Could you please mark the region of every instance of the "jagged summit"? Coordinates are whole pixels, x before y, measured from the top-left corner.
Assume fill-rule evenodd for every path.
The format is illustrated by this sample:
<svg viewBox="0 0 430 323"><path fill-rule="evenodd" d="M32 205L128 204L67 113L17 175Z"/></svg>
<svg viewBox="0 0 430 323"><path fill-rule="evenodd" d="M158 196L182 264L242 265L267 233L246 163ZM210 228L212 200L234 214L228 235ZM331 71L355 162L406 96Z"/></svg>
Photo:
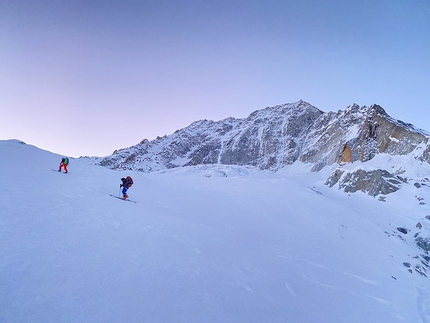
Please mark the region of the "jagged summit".
<svg viewBox="0 0 430 323"><path fill-rule="evenodd" d="M113 155L99 159L98 164L114 169L130 169L147 172L170 168L205 164L248 165L263 169L277 170L296 161L311 164L313 171L318 171L328 165L370 160L377 154L405 155L414 151L416 157L428 163L430 152L428 145L429 134L401 121L391 118L382 107L376 104L369 106L350 105L343 111L325 113L307 102L301 101L266 108L252 112L248 117L241 119L230 117L220 121L200 120L168 136L160 137L152 141L144 140L135 146L115 151Z"/></svg>

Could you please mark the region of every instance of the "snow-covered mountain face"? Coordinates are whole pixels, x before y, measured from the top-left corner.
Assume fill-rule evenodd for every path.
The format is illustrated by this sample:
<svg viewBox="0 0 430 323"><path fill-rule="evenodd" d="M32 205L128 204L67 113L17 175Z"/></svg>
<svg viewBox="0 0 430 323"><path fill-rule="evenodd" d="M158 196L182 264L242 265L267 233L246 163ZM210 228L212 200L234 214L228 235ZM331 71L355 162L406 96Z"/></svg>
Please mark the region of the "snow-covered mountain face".
<svg viewBox="0 0 430 323"><path fill-rule="evenodd" d="M312 170L318 171L327 165L346 162L365 161L372 159L376 154L385 153L392 155L403 155L411 153L418 147L425 148L421 150L420 156L422 160L429 161L428 136L424 131L415 128L411 125L392 119L381 107L374 105L370 107L353 105L342 111L324 113L315 107L303 101L272 107L256 111L244 119L230 118L216 122L204 120L195 122L188 127L177 131L173 134L152 141L144 140L137 145L116 151L111 155L100 160L98 164L114 169L125 169L147 172L185 166L208 164L239 165L249 165L262 169L277 170L298 160L313 165Z"/></svg>
<svg viewBox="0 0 430 323"><path fill-rule="evenodd" d="M311 127L322 114L320 110L300 100L298 103L272 107L256 111L245 119L238 119L230 118L216 122L204 120L195 122L188 127L177 131L173 134L150 142L146 140L135 146L117 151L112 155L101 160L99 164L114 169L127 169L147 172L169 168L206 164L243 165L255 166L260 169L266 169L277 170L286 165L294 163L301 155L306 137Z"/></svg>
<svg viewBox="0 0 430 323"><path fill-rule="evenodd" d="M137 145L116 151L110 156L96 160L98 164L112 169L133 170L147 172L186 166L210 164L227 165L244 165L253 166L259 169L276 171L297 161L312 165L311 171L319 171L329 165L369 161L379 154L387 154L393 156L405 156L411 154L419 162L429 163L430 159L429 135L424 131L392 118L379 105L365 106L351 105L343 111L325 113L305 101L271 107L256 111L244 119L230 118L216 122L204 120L195 122L188 127L177 131L173 134L152 141L144 140ZM383 164L379 170L356 170L349 172L338 168L327 180L327 185L332 186L336 185L347 192L362 190L374 196L394 192L408 179L400 177L403 170L399 168L388 169Z"/></svg>

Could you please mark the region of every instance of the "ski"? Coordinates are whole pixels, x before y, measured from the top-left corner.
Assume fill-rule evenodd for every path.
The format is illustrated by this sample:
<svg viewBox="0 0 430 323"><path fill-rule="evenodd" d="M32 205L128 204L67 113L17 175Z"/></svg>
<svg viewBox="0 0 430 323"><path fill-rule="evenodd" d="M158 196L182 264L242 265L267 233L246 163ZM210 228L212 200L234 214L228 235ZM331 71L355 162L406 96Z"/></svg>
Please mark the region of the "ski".
<svg viewBox="0 0 430 323"><path fill-rule="evenodd" d="M129 199L125 199L125 201L123 198L110 194L109 194L110 196L121 200L124 201L133 202L131 203L136 203L138 202Z"/></svg>
<svg viewBox="0 0 430 323"><path fill-rule="evenodd" d="M58 172L65 174L67 174L67 173L63 171L59 171L54 169L52 169L53 171Z"/></svg>

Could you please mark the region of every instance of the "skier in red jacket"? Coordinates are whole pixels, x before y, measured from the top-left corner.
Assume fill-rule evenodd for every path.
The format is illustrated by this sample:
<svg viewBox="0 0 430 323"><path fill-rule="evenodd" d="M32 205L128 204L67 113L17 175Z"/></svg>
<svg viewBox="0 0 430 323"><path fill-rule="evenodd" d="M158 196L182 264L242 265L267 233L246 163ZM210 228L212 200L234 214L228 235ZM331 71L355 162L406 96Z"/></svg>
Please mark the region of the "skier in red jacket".
<svg viewBox="0 0 430 323"><path fill-rule="evenodd" d="M67 173L68 173L67 167L69 163L69 159L66 157L64 158L62 158L61 163L60 163L58 172L60 172L63 167L66 174Z"/></svg>

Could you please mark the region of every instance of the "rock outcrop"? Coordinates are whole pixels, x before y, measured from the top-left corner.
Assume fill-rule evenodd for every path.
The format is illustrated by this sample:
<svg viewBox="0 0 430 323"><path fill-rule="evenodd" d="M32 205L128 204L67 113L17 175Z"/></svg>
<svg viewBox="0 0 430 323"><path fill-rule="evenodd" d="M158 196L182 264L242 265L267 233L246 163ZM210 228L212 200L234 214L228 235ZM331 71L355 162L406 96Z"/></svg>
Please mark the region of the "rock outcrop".
<svg viewBox="0 0 430 323"><path fill-rule="evenodd" d="M376 196L380 194L385 195L392 193L400 189L402 184L405 180L398 176L392 174L385 170L379 169L368 171L360 169L350 172L340 169L336 169L327 180L325 184L332 187L338 184L338 187L347 193L353 193L359 191L364 192L372 196Z"/></svg>

